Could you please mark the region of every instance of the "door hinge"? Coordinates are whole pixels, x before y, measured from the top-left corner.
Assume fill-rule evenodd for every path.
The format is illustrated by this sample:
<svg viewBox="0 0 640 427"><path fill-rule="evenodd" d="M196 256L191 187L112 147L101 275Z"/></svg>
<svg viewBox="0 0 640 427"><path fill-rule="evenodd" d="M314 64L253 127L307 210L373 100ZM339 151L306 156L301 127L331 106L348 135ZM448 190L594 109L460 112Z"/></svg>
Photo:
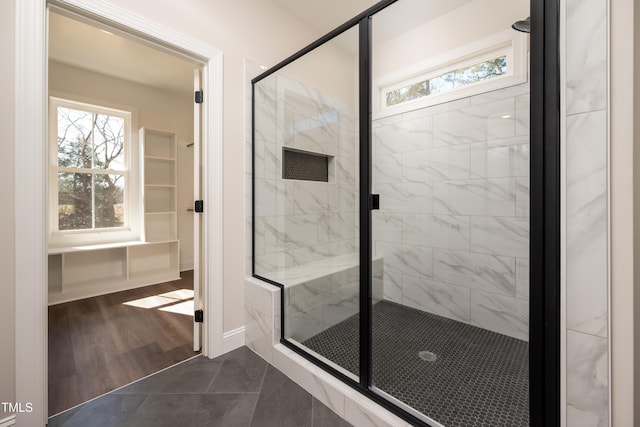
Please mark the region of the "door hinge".
<svg viewBox="0 0 640 427"><path fill-rule="evenodd" d="M194 321L198 323L203 323L204 319L204 315L203 310L196 310L194 313Z"/></svg>
<svg viewBox="0 0 640 427"><path fill-rule="evenodd" d="M194 211L198 213L202 213L204 209L204 207L203 200L196 200L194 206Z"/></svg>
<svg viewBox="0 0 640 427"><path fill-rule="evenodd" d="M203 90L197 90L199 91L195 91L195 103L201 104L202 102L203 104Z"/></svg>

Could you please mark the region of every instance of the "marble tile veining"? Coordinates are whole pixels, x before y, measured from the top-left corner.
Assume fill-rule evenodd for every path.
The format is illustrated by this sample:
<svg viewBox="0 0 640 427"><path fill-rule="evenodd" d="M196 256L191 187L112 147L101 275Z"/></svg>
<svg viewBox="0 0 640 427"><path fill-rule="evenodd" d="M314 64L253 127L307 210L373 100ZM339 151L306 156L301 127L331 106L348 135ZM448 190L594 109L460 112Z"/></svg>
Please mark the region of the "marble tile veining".
<svg viewBox="0 0 640 427"><path fill-rule="evenodd" d="M530 291L529 286L529 259L518 258L516 261L516 295L518 298L528 300Z"/></svg>
<svg viewBox="0 0 640 427"><path fill-rule="evenodd" d="M435 182L433 188L434 197L433 204L434 213L443 214L513 216L515 212L516 197L515 188L515 178L496 178L480 180Z"/></svg>
<svg viewBox="0 0 640 427"><path fill-rule="evenodd" d="M506 296L473 291L471 293L471 324L489 330L523 340L528 341L528 335L529 305L528 301Z"/></svg>
<svg viewBox="0 0 640 427"><path fill-rule="evenodd" d="M446 180L465 179L469 178L469 147L466 143L458 146L439 148L424 150L408 153L404 153L402 157L402 174L405 181L412 182L424 182L440 180Z"/></svg>
<svg viewBox="0 0 640 427"><path fill-rule="evenodd" d="M482 178L519 177L524 177L529 176L529 151L529 139L527 135L518 137L471 144L471 176Z"/></svg>
<svg viewBox="0 0 640 427"><path fill-rule="evenodd" d="M608 332L607 310L608 305L607 286L608 278L607 255L607 171L607 156L606 139L607 119L604 111L569 116L567 123L567 150L573 154L567 158L567 296L572 303L567 306L567 326L572 329L605 338Z"/></svg>
<svg viewBox="0 0 640 427"><path fill-rule="evenodd" d="M606 108L607 104L607 0L567 0L566 5L567 22L566 59L567 85L566 92L567 114L574 114L598 110Z"/></svg>
<svg viewBox="0 0 640 427"><path fill-rule="evenodd" d="M407 306L452 319L464 322L469 324L470 308L470 288L458 287L407 275L403 275L402 288L402 304Z"/></svg>
<svg viewBox="0 0 640 427"><path fill-rule="evenodd" d="M608 344L606 339L568 330L567 335L567 427L589 426L602 427L608 427L609 396L608 391L609 384L608 375Z"/></svg>
<svg viewBox="0 0 640 427"><path fill-rule="evenodd" d="M515 183L516 193L516 216L521 217L530 217L530 190L529 177L516 177Z"/></svg>
<svg viewBox="0 0 640 427"><path fill-rule="evenodd" d="M382 241L387 242L402 243L403 235L403 215L396 213L388 213L379 210L372 212L372 223L373 235L372 237L374 241Z"/></svg>
<svg viewBox="0 0 640 427"><path fill-rule="evenodd" d="M380 209L387 212L408 213L431 213L432 209L433 189L430 183L403 183L399 184L376 184L373 190L380 194Z"/></svg>
<svg viewBox="0 0 640 427"><path fill-rule="evenodd" d="M428 247L412 245L378 242L376 245L376 255L381 256L384 260L384 271L388 270L420 277L430 278L433 277L433 249Z"/></svg>
<svg viewBox="0 0 640 427"><path fill-rule="evenodd" d="M471 250L475 252L487 253L524 258L528 258L529 254L529 219L516 217L493 217L478 216L470 218Z"/></svg>
<svg viewBox="0 0 640 427"><path fill-rule="evenodd" d="M458 251L437 249L434 253L434 263L435 279L443 283L449 283L478 290L512 296L516 296L515 279L515 258L494 255L473 253Z"/></svg>

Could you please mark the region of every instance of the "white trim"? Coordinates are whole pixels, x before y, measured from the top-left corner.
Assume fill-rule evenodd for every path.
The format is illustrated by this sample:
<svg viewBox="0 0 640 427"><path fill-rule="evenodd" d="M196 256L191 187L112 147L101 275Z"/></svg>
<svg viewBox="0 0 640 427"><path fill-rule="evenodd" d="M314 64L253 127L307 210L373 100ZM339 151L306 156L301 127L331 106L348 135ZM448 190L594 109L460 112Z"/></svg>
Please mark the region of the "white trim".
<svg viewBox="0 0 640 427"><path fill-rule="evenodd" d="M135 240L141 238L140 196L140 184L142 180L138 173L139 168L131 166L139 164L138 149L139 140L134 136L134 109L117 109L96 100L89 102L49 95L49 107L48 124L55 124L49 127L48 135L49 159L49 185L48 192L49 200L48 217L49 237L48 246L94 244L104 242L111 242ZM125 136L124 157L124 170L110 170L71 168L62 168L58 166L57 155L57 111L58 107L71 108L79 110L100 113L123 119ZM96 174L115 174L122 175L125 180L124 196L125 210L124 226L111 228L97 228L74 230L59 230L58 217L58 202L59 190L57 184L57 174L62 170L73 172Z"/></svg>
<svg viewBox="0 0 640 427"><path fill-rule="evenodd" d="M16 422L16 418L15 415L11 415L11 416L5 418L1 420L0 421L0 427L10 427L15 426Z"/></svg>
<svg viewBox="0 0 640 427"><path fill-rule="evenodd" d="M373 119L377 119L442 103L526 82L528 77L528 70L527 35L509 29L445 53L414 64L379 78L374 82L373 99L374 110ZM453 70L473 65L503 55L507 55L507 73L501 76L467 85L447 91L390 106L386 106L384 94L389 91L408 86L412 84L442 75Z"/></svg>
<svg viewBox="0 0 640 427"><path fill-rule="evenodd" d="M46 3L42 1L16 1L15 87L15 196L14 200L15 218L15 370L16 385L15 400L19 402L32 402L33 412L16 414L16 425L45 425L47 417L47 291L46 221L47 167L46 121L47 91L46 33L47 29Z"/></svg>
<svg viewBox="0 0 640 427"><path fill-rule="evenodd" d="M611 180L612 175L611 166L611 151L611 99L611 2L607 0L607 8L605 20L606 26L606 127L606 246L607 292L607 373L608 403L607 407L608 415L607 419L610 426L614 425L613 412L614 393L613 392L613 362L614 358L613 353L613 342L612 285L612 220L611 207L612 203ZM637 7L638 2L634 2L634 7ZM635 395L632 401L637 402ZM632 80L632 88L634 83ZM636 372L634 368L634 376Z"/></svg>
<svg viewBox="0 0 640 427"><path fill-rule="evenodd" d="M223 334L223 353L226 353L241 347L245 345L245 326L244 326L228 331Z"/></svg>
<svg viewBox="0 0 640 427"><path fill-rule="evenodd" d="M47 138L46 131L47 81L47 4L43 1L18 1L16 5L15 86L15 251L16 401L32 401L34 411L28 414L18 414L16 418L19 425L45 425L47 418L47 250L46 246ZM206 316L203 354L211 358L222 354L223 285L222 240L222 82L223 62L222 51L101 0L60 0L53 3L90 17L108 22L143 39L152 40L170 50L201 59L204 65L205 111L203 122L203 138L206 154L203 158L203 167L206 172L205 196L210 208L205 215L204 254L209 263L202 268L205 286Z"/></svg>
<svg viewBox="0 0 640 427"><path fill-rule="evenodd" d="M211 359L223 354L223 266L223 146L223 57L221 51L211 57L209 65L203 68L202 81L205 100L202 115L202 132L203 184L202 193L205 201L204 224L201 235L204 240L202 258L209 261L203 266L204 299L207 307L204 314L203 354Z"/></svg>

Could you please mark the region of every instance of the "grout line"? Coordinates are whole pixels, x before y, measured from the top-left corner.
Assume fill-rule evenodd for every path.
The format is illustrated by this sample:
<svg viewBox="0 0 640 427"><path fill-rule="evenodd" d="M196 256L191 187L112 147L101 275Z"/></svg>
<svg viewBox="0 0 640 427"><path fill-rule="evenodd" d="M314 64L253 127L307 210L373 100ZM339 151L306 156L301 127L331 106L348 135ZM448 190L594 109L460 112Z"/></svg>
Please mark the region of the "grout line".
<svg viewBox="0 0 640 427"><path fill-rule="evenodd" d="M151 395L152 394L147 394L147 396L136 409L125 421L124 425L122 426L124 427L128 426L131 419L137 414L141 407L143 407L146 402L150 399Z"/></svg>
<svg viewBox="0 0 640 427"><path fill-rule="evenodd" d="M311 394L310 393L311 401L311 427L314 427L314 411L316 398Z"/></svg>
<svg viewBox="0 0 640 427"><path fill-rule="evenodd" d="M209 393L209 390L212 386L215 380L223 368L225 363L227 362L226 358L225 356L225 360L223 360L220 366L213 376L209 383L205 389L205 393Z"/></svg>
<svg viewBox="0 0 640 427"><path fill-rule="evenodd" d="M257 407L259 399L262 394L262 390L264 385L264 381L266 377L266 374L271 363L267 362L266 363L266 364L262 378L259 391L252 410L251 417L250 425L252 425L255 414L255 411Z"/></svg>

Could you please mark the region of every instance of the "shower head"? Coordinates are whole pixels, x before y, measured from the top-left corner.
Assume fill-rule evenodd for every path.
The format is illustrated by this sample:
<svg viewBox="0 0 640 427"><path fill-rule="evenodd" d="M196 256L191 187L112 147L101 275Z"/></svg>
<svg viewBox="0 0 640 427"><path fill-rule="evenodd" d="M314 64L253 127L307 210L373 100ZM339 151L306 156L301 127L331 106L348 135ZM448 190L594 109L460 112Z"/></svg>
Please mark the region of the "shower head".
<svg viewBox="0 0 640 427"><path fill-rule="evenodd" d="M512 23L512 28L517 31L528 33L530 33L530 17L527 17L525 20L517 21L513 24Z"/></svg>

